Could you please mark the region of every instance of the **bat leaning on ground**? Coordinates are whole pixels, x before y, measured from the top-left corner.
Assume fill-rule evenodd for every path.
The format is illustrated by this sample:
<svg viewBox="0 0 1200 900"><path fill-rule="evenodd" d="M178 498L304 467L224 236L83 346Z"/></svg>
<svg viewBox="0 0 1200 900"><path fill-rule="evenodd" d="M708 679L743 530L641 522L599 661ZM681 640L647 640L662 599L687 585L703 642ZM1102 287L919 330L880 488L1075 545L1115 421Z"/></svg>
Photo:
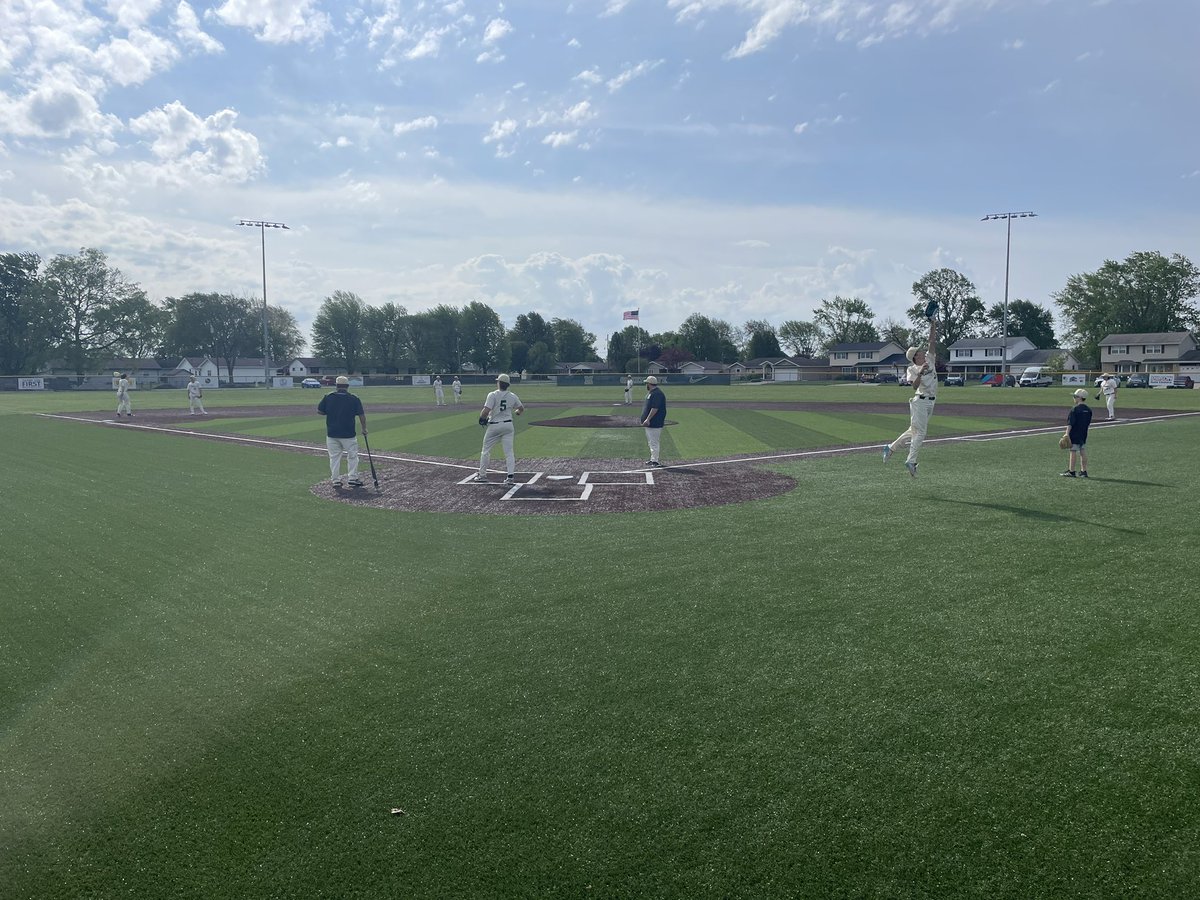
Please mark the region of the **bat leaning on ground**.
<svg viewBox="0 0 1200 900"><path fill-rule="evenodd" d="M380 492L380 487L369 444L367 434L364 430L363 436L374 485L377 491Z"/></svg>

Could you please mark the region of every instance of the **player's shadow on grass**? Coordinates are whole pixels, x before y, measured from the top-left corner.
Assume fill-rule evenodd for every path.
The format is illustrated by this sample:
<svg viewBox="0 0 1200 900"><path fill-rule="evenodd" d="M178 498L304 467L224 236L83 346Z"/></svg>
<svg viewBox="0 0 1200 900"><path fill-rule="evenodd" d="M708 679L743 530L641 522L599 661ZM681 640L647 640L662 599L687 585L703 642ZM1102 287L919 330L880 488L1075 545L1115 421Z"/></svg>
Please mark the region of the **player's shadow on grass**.
<svg viewBox="0 0 1200 900"><path fill-rule="evenodd" d="M1089 476L1089 481L1094 482L1139 486L1156 487L1175 487L1172 485L1163 483L1128 479L1109 478L1097 476Z"/></svg>
<svg viewBox="0 0 1200 900"><path fill-rule="evenodd" d="M1017 517L1049 522L1072 523L1110 530L1125 534L1143 536L1147 533L1143 530L1133 529L1091 521L1077 517L1062 515L1057 513L1005 504L980 502L945 498L935 498L942 502L995 510L1010 513Z"/></svg>

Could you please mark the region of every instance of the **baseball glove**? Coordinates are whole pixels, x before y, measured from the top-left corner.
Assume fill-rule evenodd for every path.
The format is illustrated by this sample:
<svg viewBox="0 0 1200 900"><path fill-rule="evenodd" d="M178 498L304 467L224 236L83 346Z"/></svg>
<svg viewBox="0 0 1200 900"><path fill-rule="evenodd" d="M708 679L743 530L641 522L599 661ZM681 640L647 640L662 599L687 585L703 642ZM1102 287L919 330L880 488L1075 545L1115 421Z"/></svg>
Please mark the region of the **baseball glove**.
<svg viewBox="0 0 1200 900"><path fill-rule="evenodd" d="M1063 450L1069 449L1071 445L1071 441L1068 434L1063 434L1060 438L1058 444L1059 448Z"/></svg>
<svg viewBox="0 0 1200 900"><path fill-rule="evenodd" d="M478 420L479 425L486 428L489 423L489 417L485 415L481 415Z"/></svg>
<svg viewBox="0 0 1200 900"><path fill-rule="evenodd" d="M934 300L930 300L926 305L924 311L924 315L926 319L932 321L937 314L939 307L938 301Z"/></svg>

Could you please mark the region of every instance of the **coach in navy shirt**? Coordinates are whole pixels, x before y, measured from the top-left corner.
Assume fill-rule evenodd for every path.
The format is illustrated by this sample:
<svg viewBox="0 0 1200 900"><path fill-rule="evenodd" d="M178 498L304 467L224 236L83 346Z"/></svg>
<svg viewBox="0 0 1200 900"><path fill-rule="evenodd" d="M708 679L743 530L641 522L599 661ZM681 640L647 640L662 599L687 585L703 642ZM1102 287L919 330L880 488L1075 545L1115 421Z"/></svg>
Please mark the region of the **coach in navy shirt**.
<svg viewBox="0 0 1200 900"><path fill-rule="evenodd" d="M662 467L659 460L662 429L665 425L667 402L664 394L658 386L658 379L654 376L648 376L644 382L648 391L641 415L641 423L644 427L650 451L649 467Z"/></svg>
<svg viewBox="0 0 1200 900"><path fill-rule="evenodd" d="M359 418L364 436L368 433L365 412L360 399L348 391L349 379L345 376L339 376L336 380L336 391L328 394L319 402L317 413L326 416L327 446L330 460L331 482L334 487L343 487L342 479L340 475L341 460L344 456L347 461L346 483L351 487L362 487L363 483L358 477L358 446L356 438L355 417Z"/></svg>

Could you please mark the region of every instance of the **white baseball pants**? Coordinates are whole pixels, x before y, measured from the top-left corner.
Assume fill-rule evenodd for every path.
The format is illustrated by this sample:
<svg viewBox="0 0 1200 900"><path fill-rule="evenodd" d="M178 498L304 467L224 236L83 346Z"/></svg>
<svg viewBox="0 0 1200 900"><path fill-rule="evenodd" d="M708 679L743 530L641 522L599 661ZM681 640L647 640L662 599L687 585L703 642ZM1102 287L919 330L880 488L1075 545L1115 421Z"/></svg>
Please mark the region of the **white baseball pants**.
<svg viewBox="0 0 1200 900"><path fill-rule="evenodd" d="M931 399L921 399L915 396L910 399L910 427L889 445L893 452L908 443L909 448L906 463L916 463L918 451L926 436L929 419L932 413L935 401Z"/></svg>
<svg viewBox="0 0 1200 900"><path fill-rule="evenodd" d="M650 452L650 460L654 462L659 462L662 428L645 427L644 429L646 436Z"/></svg>
<svg viewBox="0 0 1200 900"><path fill-rule="evenodd" d="M204 408L202 398L197 397L193 398L189 397L189 408L190 414L195 414L197 407L201 413L207 415L206 411Z"/></svg>
<svg viewBox="0 0 1200 900"><path fill-rule="evenodd" d="M1115 418L1115 393L1110 394L1106 394L1105 397L1107 409L1107 414L1110 419Z"/></svg>
<svg viewBox="0 0 1200 900"><path fill-rule="evenodd" d="M506 459L506 474L512 476L515 472L514 437L515 430L512 422L506 422L489 424L486 430L480 460L479 475L485 477L487 468L490 461L492 450L497 443L501 444Z"/></svg>
<svg viewBox="0 0 1200 900"><path fill-rule="evenodd" d="M345 457L347 461L347 469L346 476L349 481L357 478L358 470L358 446L356 438L341 438L327 437L327 445L330 461L331 481L341 481L340 471L342 458Z"/></svg>
<svg viewBox="0 0 1200 900"><path fill-rule="evenodd" d="M123 413L131 415L131 404L128 394L118 394L117 413L119 415Z"/></svg>

